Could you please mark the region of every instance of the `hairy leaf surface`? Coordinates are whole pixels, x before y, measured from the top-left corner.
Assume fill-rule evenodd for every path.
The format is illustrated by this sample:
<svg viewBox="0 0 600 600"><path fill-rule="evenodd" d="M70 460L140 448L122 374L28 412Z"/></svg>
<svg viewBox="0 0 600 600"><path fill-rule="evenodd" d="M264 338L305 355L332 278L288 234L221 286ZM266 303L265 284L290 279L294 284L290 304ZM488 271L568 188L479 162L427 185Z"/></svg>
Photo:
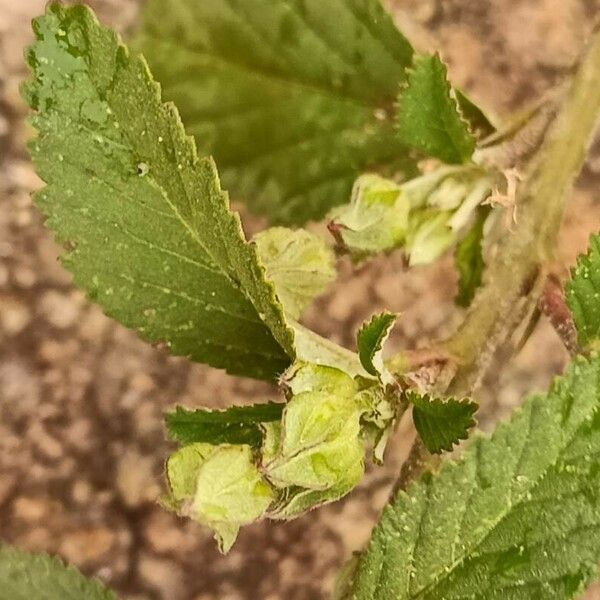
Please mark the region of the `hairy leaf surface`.
<svg viewBox="0 0 600 600"><path fill-rule="evenodd" d="M359 600L493 600L568 599L574 597L597 573L596 563L600 557L600 384L600 360L595 355L590 362L578 359L564 377L556 381L549 393L532 397L510 422L499 426L492 438L479 437L471 443L458 463L447 463L437 475L427 475L398 496L386 509L359 564L350 597Z"/></svg>
<svg viewBox="0 0 600 600"><path fill-rule="evenodd" d="M48 225L67 249L63 259L78 283L110 316L139 331L146 340L166 343L173 352L238 374L273 379L287 367L293 354L293 338L271 284L267 282L253 246L245 241L237 213L230 212L227 194L221 190L217 171L211 159L199 159L192 139L186 136L174 106L161 103L159 90L142 58L130 55L114 33L98 24L92 12L83 6L65 8L55 5L33 23L37 40L27 53L34 79L25 88L25 97L38 114L32 119L39 136L30 145L37 172L48 185L35 198L48 218Z"/></svg>
<svg viewBox="0 0 600 600"><path fill-rule="evenodd" d="M590 240L590 248L587 254L579 257L576 268L572 272L572 277L566 288L567 301L571 309L578 333L579 342L582 347L592 346L597 347L600 340L600 235L593 235Z"/></svg>
<svg viewBox="0 0 600 600"><path fill-rule="evenodd" d="M438 158L447 163L464 163L470 159L475 148L475 138L471 135L467 121L463 119L458 102L447 79L447 68L437 54L433 56L416 56L405 87L400 94L398 113L398 127L400 137L406 144L421 150L424 154Z"/></svg>
<svg viewBox="0 0 600 600"><path fill-rule="evenodd" d="M183 444L190 444L200 442L217 445L225 443L232 444L246 444L256 448L262 444L263 435L259 424L281 420L284 404L278 403L267 403L248 406L234 406L224 410L215 410L203 409L189 410L178 406L175 411L167 414L165 418L169 434L172 439Z"/></svg>
<svg viewBox="0 0 600 600"><path fill-rule="evenodd" d="M444 399L435 398L427 394L421 395L412 392L409 396L409 400L413 407L413 420L418 433L428 451L435 454L452 450L454 445L467 438L470 429L475 426L474 415L478 408L478 404L468 398L458 400L454 398Z"/></svg>
<svg viewBox="0 0 600 600"><path fill-rule="evenodd" d="M44 554L31 554L3 545L0 548L0 600L117 600L116 596L110 591L98 580L85 578L78 570L71 566L66 566L60 559Z"/></svg>

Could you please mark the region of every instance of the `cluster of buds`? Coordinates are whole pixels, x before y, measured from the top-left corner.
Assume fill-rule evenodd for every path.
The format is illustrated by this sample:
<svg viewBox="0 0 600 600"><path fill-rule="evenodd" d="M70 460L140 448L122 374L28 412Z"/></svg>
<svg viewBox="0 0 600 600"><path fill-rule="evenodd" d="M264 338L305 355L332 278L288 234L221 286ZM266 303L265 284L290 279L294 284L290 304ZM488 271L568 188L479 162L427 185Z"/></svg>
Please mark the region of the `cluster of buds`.
<svg viewBox="0 0 600 600"><path fill-rule="evenodd" d="M165 506L181 515L189 517L213 529L222 552L227 552L235 541L240 527L263 518L292 519L315 507L337 500L353 489L363 477L366 451L374 433L388 427L394 416L391 397L376 379L361 376L353 377L336 368L301 362L292 366L281 380L287 400L280 422L262 423L262 445L256 449L246 445L196 443L182 447L167 460L169 493L163 501Z"/></svg>
<svg viewBox="0 0 600 600"><path fill-rule="evenodd" d="M496 182L488 171L474 164L461 166L445 166L401 184L374 174L366 174L359 177L355 183L350 203L336 208L330 214L329 230L334 236L340 248L349 253L358 261L403 247L410 265L431 263L463 236L474 221L477 208L488 198Z"/></svg>

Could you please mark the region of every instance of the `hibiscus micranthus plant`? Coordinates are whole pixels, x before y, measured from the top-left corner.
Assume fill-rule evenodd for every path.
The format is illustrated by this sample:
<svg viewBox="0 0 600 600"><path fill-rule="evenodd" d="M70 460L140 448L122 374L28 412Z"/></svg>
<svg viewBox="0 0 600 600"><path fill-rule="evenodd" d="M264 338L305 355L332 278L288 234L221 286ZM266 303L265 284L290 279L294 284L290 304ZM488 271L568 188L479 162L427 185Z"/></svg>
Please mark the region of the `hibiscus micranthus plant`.
<svg viewBox="0 0 600 600"><path fill-rule="evenodd" d="M262 519L289 520L347 495L361 482L367 461L385 462L387 441L409 411L419 435L369 543L341 572L333 597L360 600L565 599L577 597L596 576L600 544L600 244L596 235L563 286L550 270L565 205L581 167L600 112L600 34L595 33L570 78L519 119L493 120L449 81L441 56L417 53L377 0L148 0L141 27L129 49L84 6L51 5L34 24L36 40L26 53L32 75L23 90L36 134L30 144L31 157L45 185L35 198L57 240L64 245L63 261L79 285L110 316L174 353L236 375L276 382L280 393L269 402L220 410L178 408L166 415L166 432L180 447L167 459L163 506L212 530L221 552L228 552L243 526ZM465 318L454 334L418 351L386 352L386 340L399 315L388 312L373 315L357 332L355 348L344 348L301 326L304 309L336 279L336 255L348 254L356 264L393 252L403 252L408 267L430 263L453 251L460 278L456 300ZM571 364L545 394L534 395L489 437L474 431L478 406L476 388L495 350L523 323L532 321L545 311L572 355ZM22 584L64 573L58 562L5 549L0 554L0 570ZM248 240L225 189L273 225ZM109 598L111 593L68 572L95 598ZM309 221L323 221L322 236L301 227Z"/></svg>

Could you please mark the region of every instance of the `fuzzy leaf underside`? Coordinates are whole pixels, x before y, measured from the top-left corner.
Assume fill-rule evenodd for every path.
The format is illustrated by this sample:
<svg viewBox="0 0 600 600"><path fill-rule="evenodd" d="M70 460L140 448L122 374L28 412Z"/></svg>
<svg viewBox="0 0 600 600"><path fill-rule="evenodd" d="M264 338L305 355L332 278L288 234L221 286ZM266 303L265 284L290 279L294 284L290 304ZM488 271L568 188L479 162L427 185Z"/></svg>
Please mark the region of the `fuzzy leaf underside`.
<svg viewBox="0 0 600 600"><path fill-rule="evenodd" d="M482 282L485 263L483 255L483 247L484 227L486 219L489 213L489 207L484 207L479 209L475 222L467 234L459 243L456 248L455 255L456 266L459 273L458 292L456 299L456 303L460 306L467 307L471 304L477 290L480 286Z"/></svg>
<svg viewBox="0 0 600 600"><path fill-rule="evenodd" d="M443 451L451 451L454 445L467 438L471 428L475 426L474 415L477 409L477 403L467 398L459 400L453 398L447 399L439 399L426 395L420 395L413 393L409 395L409 400L413 407L413 420L420 437L428 451L435 454L439 454Z"/></svg>
<svg viewBox="0 0 600 600"><path fill-rule="evenodd" d="M425 154L451 164L465 163L470 159L475 149L475 139L469 130L469 126L460 111L458 102L447 79L447 68L437 54L433 56L416 56L405 87L400 93L397 120L399 136L407 145L418 149Z"/></svg>
<svg viewBox="0 0 600 600"><path fill-rule="evenodd" d="M248 406L234 406L224 410L211 410L205 409L189 410L178 406L174 412L166 414L165 418L169 435L172 439L183 444L201 443L217 444L246 444L256 448L260 446L263 440L260 424L281 420L284 405L280 403L267 403Z"/></svg>
<svg viewBox="0 0 600 600"><path fill-rule="evenodd" d="M582 347L593 346L597 348L600 341L600 235L593 235L590 240L590 247L588 253L579 257L577 265L572 271L571 278L566 287L566 297L573 316L578 333L579 342Z"/></svg>
<svg viewBox="0 0 600 600"><path fill-rule="evenodd" d="M176 101L189 132L195 136L201 153L214 155L226 186L249 206L278 223L299 223L323 217L329 209L348 200L354 179L364 170L381 169L389 173L398 170L409 175L415 173L415 165L392 127L392 109L399 85L403 81L414 51L377 0L202 0L173 0L165 12L163 0L151 0L145 6L143 25L137 42L163 86L165 97Z"/></svg>
<svg viewBox="0 0 600 600"><path fill-rule="evenodd" d="M386 509L359 564L349 597L358 600L507 600L565 600L575 597L597 574L596 563L600 557L600 392L600 361L596 355L591 361L577 360L564 377L556 381L549 393L530 398L508 423L500 425L491 438L477 437L468 447L459 463L447 463L437 475L427 475L398 496Z"/></svg>
<svg viewBox="0 0 600 600"><path fill-rule="evenodd" d="M255 247L245 241L238 215L229 210L228 195L221 190L217 171L211 159L198 159L193 140L186 135L174 106L161 103L159 86L154 82L142 57L130 55L113 32L99 24L90 9L83 6L67 8L52 4L45 15L33 22L37 40L27 53L34 79L24 87L24 96L37 113L31 120L39 135L29 146L37 171L47 185L35 198L48 218L47 223L67 249L62 259L75 276L75 280L110 316L135 329L148 341L166 343L173 353L225 369L234 374L273 379L287 367L293 357L293 334L286 324L281 307L257 257Z"/></svg>
<svg viewBox="0 0 600 600"><path fill-rule="evenodd" d="M71 566L66 566L60 559L44 554L31 554L6 546L0 546L0 600L117 600L116 596L97 580L84 577L78 570Z"/></svg>

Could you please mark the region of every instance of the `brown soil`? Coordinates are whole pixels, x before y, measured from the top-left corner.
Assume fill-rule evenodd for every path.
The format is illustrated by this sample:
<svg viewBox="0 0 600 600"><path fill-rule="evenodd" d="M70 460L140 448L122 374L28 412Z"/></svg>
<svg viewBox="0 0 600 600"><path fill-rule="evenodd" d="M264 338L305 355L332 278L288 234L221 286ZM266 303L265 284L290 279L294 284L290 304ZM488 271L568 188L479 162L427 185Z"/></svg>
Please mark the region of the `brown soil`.
<svg viewBox="0 0 600 600"><path fill-rule="evenodd" d="M275 392L264 384L229 377L218 371L169 356L139 340L135 334L109 320L72 285L70 276L57 262L58 252L29 196L40 184L31 168L24 146L28 133L17 88L25 73L21 50L29 39L29 19L43 11L45 0L0 0L0 395L0 539L26 549L58 553L90 574L96 574L129 600L277 600L313 600L326 597L337 569L368 537L413 436L409 423L398 430L385 467L371 468L364 482L348 499L287 524L262 523L245 529L228 557L219 556L208 531L167 514L155 504L162 485L162 464L171 446L164 439L162 411L175 403L218 406L264 398ZM400 25L420 47L440 49L456 82L501 115L538 96L570 68L600 11L600 0L396 0L391 4ZM460 317L452 304L456 278L449 258L431 267L406 272L398 255L355 271L343 260L338 284L310 310L306 323L339 342L350 345L361 321L384 307L404 313L392 340L395 347L418 345L451 329ZM488 425L491 414L504 417L526 391L545 388L552 376L561 370L567 358L549 325L543 321L511 366L494 370L480 394L490 408L483 420ZM600 155L594 151L570 205L559 249L560 264L569 265L600 221L597 187L600 180ZM96 0L91 3L104 19L123 31L135 24L138 7L136 0ZM255 229L258 221L245 216L247 227Z"/></svg>

